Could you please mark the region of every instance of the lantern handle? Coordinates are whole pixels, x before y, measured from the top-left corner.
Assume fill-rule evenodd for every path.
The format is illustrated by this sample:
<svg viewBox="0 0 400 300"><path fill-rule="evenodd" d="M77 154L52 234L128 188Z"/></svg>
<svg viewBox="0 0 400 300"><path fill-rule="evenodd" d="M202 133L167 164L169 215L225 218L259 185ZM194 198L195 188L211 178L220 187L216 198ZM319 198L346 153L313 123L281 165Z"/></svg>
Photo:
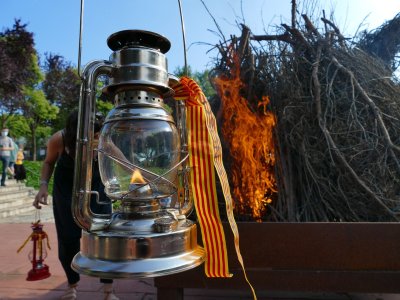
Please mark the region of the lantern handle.
<svg viewBox="0 0 400 300"><path fill-rule="evenodd" d="M93 61L86 65L82 72L82 81L80 95L77 140L76 144L74 172L74 181L72 197L72 211L75 223L83 229L87 231L100 230L104 228L108 222L111 216L109 215L96 214L91 211L89 198L91 195L90 181L91 183L91 175L93 152L90 146L93 142L94 122L96 94L96 86L97 78L103 75L110 76L113 69L111 62L107 61Z"/></svg>
<svg viewBox="0 0 400 300"><path fill-rule="evenodd" d="M40 216L41 218L40 213L41 212L40 209L36 209L35 213L34 222L35 223L40 222Z"/></svg>
<svg viewBox="0 0 400 300"><path fill-rule="evenodd" d="M184 19L182 9L182 5L181 0L178 0L179 9L181 25L182 38L183 42L184 61L184 75L187 76L188 76L188 72L187 55L186 39L185 30Z"/></svg>
<svg viewBox="0 0 400 300"><path fill-rule="evenodd" d="M188 77L187 49L184 19L181 0L178 0L181 28L183 45L184 59L184 75ZM83 24L84 12L84 0L80 0L80 21L79 32L78 53L78 60L77 71L79 76L81 76L81 65L82 43Z"/></svg>
<svg viewBox="0 0 400 300"><path fill-rule="evenodd" d="M81 0L80 3L80 20L79 33L78 58L77 72L79 77L81 76L81 60L82 44L82 40L83 24L84 6L84 0Z"/></svg>

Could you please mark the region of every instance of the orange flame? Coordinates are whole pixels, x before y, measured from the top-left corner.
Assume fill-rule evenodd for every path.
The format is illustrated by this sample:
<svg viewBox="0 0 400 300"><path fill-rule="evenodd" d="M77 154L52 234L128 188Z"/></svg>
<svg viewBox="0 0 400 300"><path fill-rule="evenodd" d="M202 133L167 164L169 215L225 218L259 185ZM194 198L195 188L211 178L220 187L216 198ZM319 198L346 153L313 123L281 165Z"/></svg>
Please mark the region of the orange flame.
<svg viewBox="0 0 400 300"><path fill-rule="evenodd" d="M132 175L131 179L130 184L141 183L146 183L146 182L143 177L140 171L141 170L135 169Z"/></svg>
<svg viewBox="0 0 400 300"><path fill-rule="evenodd" d="M262 113L258 113L251 110L246 99L241 96L240 92L244 85L240 78L240 63L237 55L232 55L232 62L230 78L223 78L219 77L214 80L219 90L219 95L221 99L221 106L219 114L222 119L222 132L224 140L229 148L231 163L230 167L232 183L232 190L235 200L235 211L239 214L245 214L250 212L255 220L260 221L262 217L266 212L267 205L271 203L272 196L277 193L276 179L274 171L275 159L273 132L276 122L276 118L274 114L266 108L270 100L268 96L263 96L257 107L261 107Z"/></svg>

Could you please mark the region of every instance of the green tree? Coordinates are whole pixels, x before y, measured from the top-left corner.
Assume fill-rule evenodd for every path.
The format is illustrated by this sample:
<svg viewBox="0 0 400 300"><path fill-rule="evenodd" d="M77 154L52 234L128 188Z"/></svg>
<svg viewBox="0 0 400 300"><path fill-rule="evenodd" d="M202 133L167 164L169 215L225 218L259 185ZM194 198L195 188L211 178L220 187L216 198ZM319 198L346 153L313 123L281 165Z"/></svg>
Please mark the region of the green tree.
<svg viewBox="0 0 400 300"><path fill-rule="evenodd" d="M96 92L96 111L101 113L104 117L107 116L108 112L114 107L112 101L106 96L102 93L102 90L104 86L108 84L108 78L105 76L100 76L97 81Z"/></svg>
<svg viewBox="0 0 400 300"><path fill-rule="evenodd" d="M108 112L113 108L113 104L109 102L98 99L97 98L96 107L97 111L101 113L104 117L107 116Z"/></svg>
<svg viewBox="0 0 400 300"><path fill-rule="evenodd" d="M202 72L195 72L193 79L198 83L206 97L210 100L216 95L216 92L213 87L209 78L209 75L210 71L208 70L206 70Z"/></svg>
<svg viewBox="0 0 400 300"><path fill-rule="evenodd" d="M51 103L59 108L59 117L51 123L53 123L54 132L64 127L66 119L70 112L78 107L81 80L80 79L76 69L60 55L46 54L46 56L43 68L45 73L45 79L42 88L47 98Z"/></svg>
<svg viewBox="0 0 400 300"><path fill-rule="evenodd" d="M1 126L4 126L8 118L19 111L23 104L23 86L30 85L40 80L40 74L37 62L37 55L34 46L33 34L26 30L26 24L22 24L20 20L16 20L12 29L7 29L3 32L0 32L0 110L2 111Z"/></svg>
<svg viewBox="0 0 400 300"><path fill-rule="evenodd" d="M202 72L193 72L190 66L188 66L188 70L186 75L184 69L185 68L181 67L176 68L174 72L173 72L175 76L179 77L183 76L187 76L195 80L198 84L207 98L210 99L214 96L216 95L216 93L209 79L209 70L206 70Z"/></svg>
<svg viewBox="0 0 400 300"><path fill-rule="evenodd" d="M26 138L30 137L31 132L30 131L29 125L26 118L23 115L19 114L14 114L16 115L11 115L8 119L6 124L7 128L9 128L12 135L15 139L17 139L21 137L25 137Z"/></svg>
<svg viewBox="0 0 400 300"><path fill-rule="evenodd" d="M34 161L36 161L37 143L36 144L38 131L46 134L50 134L50 121L56 119L59 109L56 105L52 105L46 98L44 92L40 90L32 88L25 88L24 91L25 99L24 112L24 116L26 119L30 130L33 155L32 156ZM47 126L49 129L45 129Z"/></svg>

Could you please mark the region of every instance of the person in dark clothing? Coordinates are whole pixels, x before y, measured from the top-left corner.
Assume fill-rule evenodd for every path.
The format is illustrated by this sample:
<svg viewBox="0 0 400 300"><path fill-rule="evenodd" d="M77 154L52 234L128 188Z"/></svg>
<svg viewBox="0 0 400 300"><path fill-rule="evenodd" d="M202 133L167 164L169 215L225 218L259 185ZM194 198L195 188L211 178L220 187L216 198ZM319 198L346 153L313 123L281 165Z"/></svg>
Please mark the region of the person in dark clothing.
<svg viewBox="0 0 400 300"><path fill-rule="evenodd" d="M47 204L48 190L48 184L54 169L53 202L53 209L57 233L58 243L59 259L67 276L69 287L62 299L76 299L77 295L76 288L81 276L70 267L74 256L80 251L81 228L74 221L71 207L74 176L74 167L75 147L77 130L78 112L74 111L69 116L66 123L65 129L56 132L50 139L48 143L46 156L42 167L40 188L33 203L36 208L41 209L40 204ZM104 185L102 184L98 167L97 159L94 159L92 173L92 190L98 192L100 197L101 202L109 202L110 205L101 205L92 199L90 205L93 212L100 214L111 214L111 203L104 192ZM111 279L99 279L104 285L105 300L118 300L113 291ZM101 127L100 123L96 121L95 128L95 139L97 138Z"/></svg>
<svg viewBox="0 0 400 300"><path fill-rule="evenodd" d="M15 166L14 167L15 171L15 175L14 177L17 181L18 182L23 182L26 178L26 170L23 163L24 157L24 151L22 146L20 146L16 156Z"/></svg>

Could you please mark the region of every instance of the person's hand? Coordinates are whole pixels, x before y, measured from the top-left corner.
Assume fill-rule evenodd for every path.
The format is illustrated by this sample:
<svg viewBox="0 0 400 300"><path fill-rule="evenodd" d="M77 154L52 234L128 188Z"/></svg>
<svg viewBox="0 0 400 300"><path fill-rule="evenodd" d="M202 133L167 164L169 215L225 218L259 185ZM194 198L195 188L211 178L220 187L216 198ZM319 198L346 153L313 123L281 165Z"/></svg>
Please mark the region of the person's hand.
<svg viewBox="0 0 400 300"><path fill-rule="evenodd" d="M35 208L40 209L42 208L40 204L46 205L48 204L47 202L48 192L47 185L41 185L41 186L32 204Z"/></svg>

